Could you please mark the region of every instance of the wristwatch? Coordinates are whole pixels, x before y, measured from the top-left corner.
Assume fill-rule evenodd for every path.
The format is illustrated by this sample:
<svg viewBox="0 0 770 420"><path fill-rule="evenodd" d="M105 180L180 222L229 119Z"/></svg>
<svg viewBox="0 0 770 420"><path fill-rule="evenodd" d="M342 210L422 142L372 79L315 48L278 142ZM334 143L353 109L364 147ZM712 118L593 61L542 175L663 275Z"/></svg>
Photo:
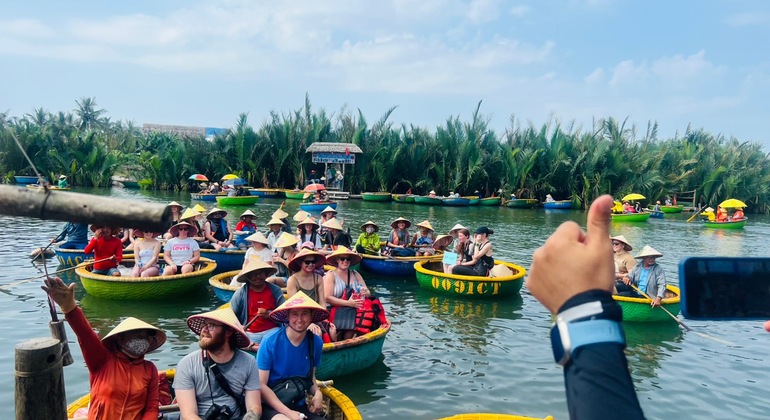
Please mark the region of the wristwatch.
<svg viewBox="0 0 770 420"><path fill-rule="evenodd" d="M615 343L625 346L625 338L620 323L610 319L600 319L604 311L601 301L595 301L573 307L558 314L550 333L552 348L555 361L562 366L566 366L571 359L571 355L579 348L587 345L599 343Z"/></svg>

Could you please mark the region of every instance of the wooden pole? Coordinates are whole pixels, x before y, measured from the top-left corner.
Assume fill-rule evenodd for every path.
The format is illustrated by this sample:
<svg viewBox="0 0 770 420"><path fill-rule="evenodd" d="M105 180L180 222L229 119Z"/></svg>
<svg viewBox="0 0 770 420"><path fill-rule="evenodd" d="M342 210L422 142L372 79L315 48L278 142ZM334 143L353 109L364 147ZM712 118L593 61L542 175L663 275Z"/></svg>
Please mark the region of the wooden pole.
<svg viewBox="0 0 770 420"><path fill-rule="evenodd" d="M52 337L60 342L62 346L62 362L63 366L68 366L74 363L73 359L70 352L66 336L66 332L64 326L64 321L59 320L55 321L49 321L49 328L51 332Z"/></svg>
<svg viewBox="0 0 770 420"><path fill-rule="evenodd" d="M127 228L139 228L155 231L164 232L171 226L171 210L164 205L160 204L70 192L35 190L4 185L0 185L0 214L45 219L50 219L113 226Z"/></svg>
<svg viewBox="0 0 770 420"><path fill-rule="evenodd" d="M62 362L61 345L58 340L51 338L36 338L19 343L15 348L15 408L17 420L40 419L67 420L66 399Z"/></svg>

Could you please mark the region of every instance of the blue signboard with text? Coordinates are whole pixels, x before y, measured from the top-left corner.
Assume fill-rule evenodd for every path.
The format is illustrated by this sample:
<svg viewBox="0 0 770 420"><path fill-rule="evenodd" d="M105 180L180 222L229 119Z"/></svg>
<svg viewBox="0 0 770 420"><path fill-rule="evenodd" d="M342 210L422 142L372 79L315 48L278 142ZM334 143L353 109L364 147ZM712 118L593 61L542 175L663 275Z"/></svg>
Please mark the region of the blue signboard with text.
<svg viewBox="0 0 770 420"><path fill-rule="evenodd" d="M355 164L355 154L351 153L347 154L346 153L330 152L314 152L312 156L312 162L315 163L350 164Z"/></svg>

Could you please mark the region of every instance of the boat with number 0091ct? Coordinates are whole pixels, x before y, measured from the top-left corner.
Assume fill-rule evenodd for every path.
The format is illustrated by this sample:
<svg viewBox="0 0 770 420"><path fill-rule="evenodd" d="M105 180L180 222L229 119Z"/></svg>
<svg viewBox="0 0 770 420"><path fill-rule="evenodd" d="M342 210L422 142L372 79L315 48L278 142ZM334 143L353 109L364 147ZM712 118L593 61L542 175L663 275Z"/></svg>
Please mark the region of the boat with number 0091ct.
<svg viewBox="0 0 770 420"><path fill-rule="evenodd" d="M443 272L443 265L441 261L435 262L426 261L416 262L414 267L419 285L424 289L447 295L482 298L498 298L518 294L523 284L526 271L523 267L512 263L496 260L495 265L505 267L503 275L498 277L457 275Z"/></svg>

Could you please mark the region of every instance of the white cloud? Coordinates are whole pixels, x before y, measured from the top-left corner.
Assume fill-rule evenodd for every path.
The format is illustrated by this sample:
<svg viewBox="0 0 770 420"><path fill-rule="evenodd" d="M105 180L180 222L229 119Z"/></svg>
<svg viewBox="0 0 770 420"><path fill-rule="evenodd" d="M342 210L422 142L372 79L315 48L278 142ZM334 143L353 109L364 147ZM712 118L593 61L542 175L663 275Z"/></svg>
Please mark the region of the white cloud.
<svg viewBox="0 0 770 420"><path fill-rule="evenodd" d="M604 78L604 70L600 67L599 67L589 74L590 75L585 76L584 80L586 83L593 84L600 83Z"/></svg>
<svg viewBox="0 0 770 420"><path fill-rule="evenodd" d="M523 5L516 5L518 6L514 6L509 9L509 14L515 17L521 17L525 15L530 12L530 7Z"/></svg>
<svg viewBox="0 0 770 420"><path fill-rule="evenodd" d="M637 84L645 80L648 73L646 64L642 63L638 65L631 60L626 60L617 64L612 71L612 77L609 83L611 87L617 87L628 84Z"/></svg>
<svg viewBox="0 0 770 420"><path fill-rule="evenodd" d="M55 31L50 27L44 23L38 20L28 19L18 19L16 20L0 21L0 36L19 37L23 38L44 39L49 38L55 35Z"/></svg>
<svg viewBox="0 0 770 420"><path fill-rule="evenodd" d="M501 7L500 0L472 0L468 12L468 18L472 23L477 24L485 23L497 20L499 16Z"/></svg>
<svg viewBox="0 0 770 420"><path fill-rule="evenodd" d="M680 84L690 84L696 82L700 79L711 79L724 72L724 68L715 66L714 64L705 59L705 51L703 50L689 56L679 54L669 57L662 57L654 61L651 66L651 71L662 80L665 81Z"/></svg>
<svg viewBox="0 0 770 420"><path fill-rule="evenodd" d="M739 13L733 14L725 18L725 22L728 26L737 27L756 25L762 25L770 23L770 13L762 12L748 12L744 13Z"/></svg>

